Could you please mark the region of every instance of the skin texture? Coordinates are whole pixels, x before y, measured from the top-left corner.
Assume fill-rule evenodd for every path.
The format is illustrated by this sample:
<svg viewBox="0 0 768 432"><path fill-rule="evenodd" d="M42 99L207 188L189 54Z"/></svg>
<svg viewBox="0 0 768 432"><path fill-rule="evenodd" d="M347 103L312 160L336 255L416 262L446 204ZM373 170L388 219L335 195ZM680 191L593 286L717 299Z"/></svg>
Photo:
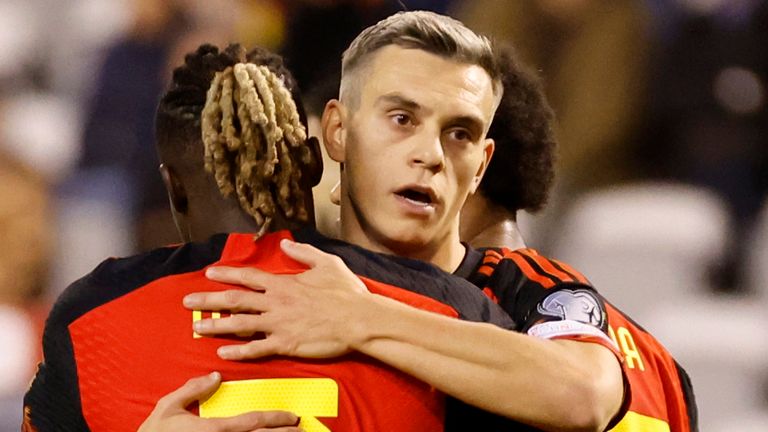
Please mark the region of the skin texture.
<svg viewBox="0 0 768 432"><path fill-rule="evenodd" d="M231 360L254 358L276 354L304 357L333 357L355 350L377 358L449 394L481 408L551 431L603 430L619 408L623 397L622 376L617 358L605 347L590 343L543 340L480 323L469 323L437 316L361 290L357 279L335 258L306 245L283 242L283 251L311 268L301 275L270 275L255 269L221 268L207 275L211 280L250 287L253 292L198 293L185 298L186 308L238 311L230 318L198 321L195 330L201 334L213 334L266 332L266 339L224 348L218 355ZM331 158L345 165L341 182L342 239L374 250L426 260L450 272L457 267L466 251L459 241L459 212L468 194L475 191L493 151L493 142L484 138L496 105L489 76L480 68L447 60L425 52L389 46L374 55L367 67L358 105L353 112L340 101L329 101L323 117L323 135ZM420 207L406 202L396 193L405 186L420 185L434 193L433 205Z"/></svg>
<svg viewBox="0 0 768 432"><path fill-rule="evenodd" d="M506 247L512 250L526 247L524 240L517 225L515 213L491 202L482 192L480 191L469 197L461 212L460 238L474 248L487 247Z"/></svg>
<svg viewBox="0 0 768 432"><path fill-rule="evenodd" d="M475 191L493 151L493 141L484 137L496 107L491 78L480 66L456 63L422 51L388 46L373 55L365 69L365 85L360 86L359 102L354 112L338 101L329 102L323 117L325 143L330 157L345 166L341 176L341 236L345 240L378 252L392 253L431 262L448 271L455 269L463 258L464 249L459 242L459 211L468 195ZM405 202L396 192L409 187L420 187L434 194L433 203L422 210ZM403 64L419 66L403 68Z"/></svg>

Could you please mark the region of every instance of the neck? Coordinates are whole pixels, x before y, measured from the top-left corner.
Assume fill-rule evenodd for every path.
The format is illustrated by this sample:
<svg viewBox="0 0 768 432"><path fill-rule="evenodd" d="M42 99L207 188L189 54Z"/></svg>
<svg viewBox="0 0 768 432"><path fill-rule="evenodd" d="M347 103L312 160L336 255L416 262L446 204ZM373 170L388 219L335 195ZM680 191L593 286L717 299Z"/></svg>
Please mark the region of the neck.
<svg viewBox="0 0 768 432"><path fill-rule="evenodd" d="M341 221L340 232L342 240L365 248L372 251L424 261L434 265L449 273L454 271L461 264L467 249L461 243L459 237L458 223L445 236L434 238L427 243L391 240L383 234L363 225L345 196L343 196L341 206Z"/></svg>
<svg viewBox="0 0 768 432"><path fill-rule="evenodd" d="M481 247L506 247L512 249L517 249L526 247L516 221L515 214L500 206L492 204L488 199L478 193L468 199L467 203L462 211L461 218L462 223L460 233L461 239L476 248Z"/></svg>

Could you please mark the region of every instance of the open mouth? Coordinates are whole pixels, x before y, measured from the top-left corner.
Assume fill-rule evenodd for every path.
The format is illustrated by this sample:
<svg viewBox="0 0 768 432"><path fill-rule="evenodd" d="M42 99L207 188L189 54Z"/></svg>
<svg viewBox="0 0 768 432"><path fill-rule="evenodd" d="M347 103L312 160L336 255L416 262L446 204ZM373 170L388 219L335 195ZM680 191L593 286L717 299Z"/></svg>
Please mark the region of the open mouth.
<svg viewBox="0 0 768 432"><path fill-rule="evenodd" d="M431 193L427 190L422 190L414 188L407 188L396 192L396 196L397 195L403 198L407 201L417 205L425 206L429 206L433 204L435 200Z"/></svg>

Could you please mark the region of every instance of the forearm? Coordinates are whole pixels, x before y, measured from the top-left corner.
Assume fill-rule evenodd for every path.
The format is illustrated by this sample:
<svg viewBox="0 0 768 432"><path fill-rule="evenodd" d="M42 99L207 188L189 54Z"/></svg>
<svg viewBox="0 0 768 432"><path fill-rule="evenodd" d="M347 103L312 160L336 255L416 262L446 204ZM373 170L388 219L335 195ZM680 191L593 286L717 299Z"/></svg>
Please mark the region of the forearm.
<svg viewBox="0 0 768 432"><path fill-rule="evenodd" d="M621 405L622 382L619 364L608 350L595 344L544 340L506 330L487 324L466 322L418 310L381 296L374 296L373 301L359 309L360 317L354 331L354 348L418 378L446 393L470 404L546 430L602 430Z"/></svg>

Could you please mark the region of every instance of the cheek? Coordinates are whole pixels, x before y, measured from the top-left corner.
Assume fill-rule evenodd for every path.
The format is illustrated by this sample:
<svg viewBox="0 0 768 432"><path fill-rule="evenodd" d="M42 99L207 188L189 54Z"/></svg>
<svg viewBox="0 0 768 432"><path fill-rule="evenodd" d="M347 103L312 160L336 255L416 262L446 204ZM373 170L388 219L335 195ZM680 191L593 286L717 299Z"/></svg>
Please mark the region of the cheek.
<svg viewBox="0 0 768 432"><path fill-rule="evenodd" d="M474 157L456 157L452 159L450 169L452 172L450 176L451 181L457 190L466 190L470 188L474 182L475 176L480 166L480 160Z"/></svg>

